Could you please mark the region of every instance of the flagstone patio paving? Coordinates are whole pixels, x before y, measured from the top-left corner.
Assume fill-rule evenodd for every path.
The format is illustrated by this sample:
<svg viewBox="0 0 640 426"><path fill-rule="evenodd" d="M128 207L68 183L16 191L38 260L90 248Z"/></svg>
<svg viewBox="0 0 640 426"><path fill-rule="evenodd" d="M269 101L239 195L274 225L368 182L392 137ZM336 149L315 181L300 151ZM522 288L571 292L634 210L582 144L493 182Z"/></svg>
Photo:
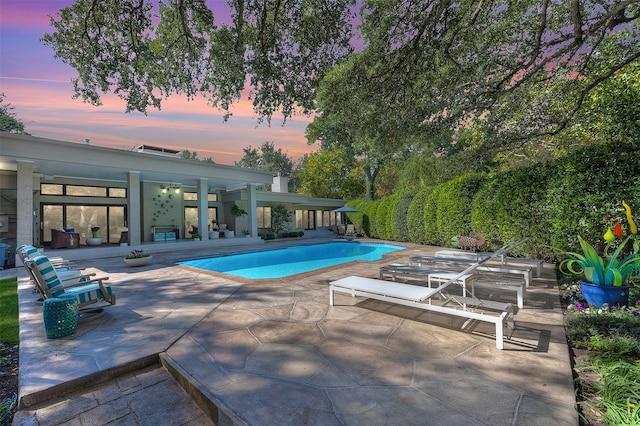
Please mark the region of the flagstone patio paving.
<svg viewBox="0 0 640 426"><path fill-rule="evenodd" d="M128 269L120 257L77 261L83 266L91 266L109 276L118 300L101 319L80 325L76 333L62 339L46 339L41 310L25 274L19 271L21 336L20 409L14 421L14 425L47 424L107 424L113 421L123 424L198 424L300 425L422 424L555 425L578 424L572 376L553 266L547 264L542 277L534 279L524 306L516 316L517 329L502 351L496 349L491 325L337 293L335 306L329 306L328 282L351 274L377 278L379 265L409 261L410 256L432 254L436 247L409 245L408 249L394 253L380 262L357 262L283 279L245 280L174 265L172 261L191 253L155 253L153 265ZM509 299L513 294L493 292L492 297Z"/></svg>

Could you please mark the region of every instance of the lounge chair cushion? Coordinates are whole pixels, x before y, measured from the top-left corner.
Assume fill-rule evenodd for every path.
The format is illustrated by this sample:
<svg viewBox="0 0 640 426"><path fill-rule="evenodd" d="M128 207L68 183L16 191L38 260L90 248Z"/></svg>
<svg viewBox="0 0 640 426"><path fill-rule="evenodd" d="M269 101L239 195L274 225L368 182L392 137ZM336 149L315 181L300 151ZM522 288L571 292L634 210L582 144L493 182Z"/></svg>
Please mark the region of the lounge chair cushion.
<svg viewBox="0 0 640 426"><path fill-rule="evenodd" d="M112 295L113 293L111 288L109 285L103 284L104 287L108 294L107 295L103 295L101 290L99 284L95 283L91 283L89 284L83 285L66 289L65 291L68 296L75 296L78 301L79 305L83 305L93 301L103 299Z"/></svg>

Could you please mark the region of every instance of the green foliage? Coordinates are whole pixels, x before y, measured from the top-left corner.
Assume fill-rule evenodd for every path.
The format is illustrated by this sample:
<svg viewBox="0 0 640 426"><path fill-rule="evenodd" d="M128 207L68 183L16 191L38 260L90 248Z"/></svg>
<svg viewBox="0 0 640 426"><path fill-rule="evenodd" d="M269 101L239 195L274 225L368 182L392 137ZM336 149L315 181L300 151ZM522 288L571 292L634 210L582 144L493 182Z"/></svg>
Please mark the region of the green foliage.
<svg viewBox="0 0 640 426"><path fill-rule="evenodd" d="M408 223L408 212L413 198L413 194L404 194L398 198L392 211L392 214L390 222L393 227L394 240L399 241L406 242L410 241L410 229Z"/></svg>
<svg viewBox="0 0 640 426"><path fill-rule="evenodd" d="M234 162L234 166L269 172L278 175L290 177L293 173L293 161L280 148L276 150L273 142L264 142L260 148L253 148L250 146L243 149L244 154L240 160ZM263 190L270 190L270 184L257 188ZM291 185L291 181L288 183Z"/></svg>
<svg viewBox="0 0 640 426"><path fill-rule="evenodd" d="M638 300L635 307L600 309L588 309L576 312L565 320L567 337L575 347L584 349L588 351L582 364L576 368L580 371L591 370L597 374L581 375L579 384L587 400L581 403L602 418L605 424L640 424L640 365L637 360L640 359L640 316L638 312ZM639 296L637 292L631 296Z"/></svg>
<svg viewBox="0 0 640 426"><path fill-rule="evenodd" d="M389 218L389 213L392 209L394 198L393 196L379 200L377 204L375 215L375 233L373 234L376 238L387 239L392 239L388 228Z"/></svg>
<svg viewBox="0 0 640 426"><path fill-rule="evenodd" d="M487 249L497 249L509 242L530 238L515 254L536 258L559 259L559 250L574 251L579 248L577 236L582 235L585 240L600 241L605 230L603 218L607 213L622 220L625 213L620 201L627 200L636 216L640 209L640 170L637 166L637 154L640 150L640 139L622 144L592 145L577 150L570 156L555 161L543 162L489 176L483 173L468 174L428 189L422 189L410 201L406 211L406 225L395 211L400 201L399 195L378 200L379 207L372 211L370 203L358 208L366 212L363 220L369 220L373 231L367 233L374 238L392 237L402 240L401 228L405 227L408 241L421 244L449 245L452 235L466 234L473 229L487 238ZM380 214L389 215L389 204L393 205L394 214L385 218Z"/></svg>
<svg viewBox="0 0 640 426"><path fill-rule="evenodd" d="M361 163L357 162L354 157L345 155L344 150L339 148L333 149L328 148L319 150L311 154L306 154L298 163L295 173L295 177L299 184L297 192L320 198L330 198L353 199L362 197L365 191L364 182L364 174Z"/></svg>
<svg viewBox="0 0 640 426"><path fill-rule="evenodd" d="M589 0L550 3L527 0L486 4L477 0L443 1L426 8L422 2L406 2L399 0L364 0L361 30L367 38L367 46L357 58L370 77L359 83L361 98L387 97L389 115L405 119L390 119L392 125L410 134L419 129L431 131L438 126L451 129L465 126L481 112L488 112L484 118L487 127L494 129L492 143L499 146L519 146L533 136L559 132L570 122L590 92L640 56L638 16L638 6L635 2L615 8L599 7L599 3ZM354 79L358 79L362 73L359 67L354 67ZM589 22L607 22L604 26L590 26ZM377 110L380 117L387 117L382 110ZM562 48L558 48L558 39L563 41Z"/></svg>
<svg viewBox="0 0 640 426"><path fill-rule="evenodd" d="M384 231L385 239L397 241L399 240L396 231L394 221L394 213L398 204L398 200L400 199L400 195L394 194L386 198L386 207L387 211L386 216L384 223Z"/></svg>
<svg viewBox="0 0 640 426"><path fill-rule="evenodd" d="M425 214L425 204L431 192L430 190L422 189L412 199L407 212L407 221L409 241L416 243L422 244L426 243L424 220Z"/></svg>
<svg viewBox="0 0 640 426"><path fill-rule="evenodd" d="M438 232L437 221L438 202L443 194L441 193L445 187L440 186L436 186L429 194L425 201L423 208L423 223L425 243L433 245L439 241L440 237Z"/></svg>
<svg viewBox="0 0 640 426"><path fill-rule="evenodd" d="M527 167L498 174L486 183L478 192L473 202L471 218L473 228L487 239L487 247L494 249L503 246L506 241L519 241L525 238L530 238L529 242L521 249L538 258L542 258L553 255L553 250L549 248L548 231L548 212L552 207L548 205L546 197L550 178L557 169L553 163L540 163L533 166Z"/></svg>
<svg viewBox="0 0 640 426"><path fill-rule="evenodd" d="M280 111L285 119L297 111L307 113L313 110L313 98L318 81L334 66L351 51L350 42L353 27L351 23L353 0L337 0L329 2L314 0L291 1L283 4L242 1L227 2L232 9L230 23L216 22L213 12L204 1L161 2L156 11L152 3L135 0L105 0L97 7L90 1L76 1L50 20L55 32L45 34L42 41L54 50L56 58L76 69L78 75L73 81L76 96L94 105L101 105L101 93L110 91L126 101L126 110L146 112L148 107L160 108L161 98L180 93L191 99L201 95L207 97L211 105L220 109L229 117L232 104L240 98L247 82L251 87L247 90L257 116L269 120L275 111Z"/></svg>
<svg viewBox="0 0 640 426"><path fill-rule="evenodd" d="M4 93L0 93L0 131L15 133L26 133L24 130L24 125L22 121L18 119L11 104L3 104L5 97Z"/></svg>
<svg viewBox="0 0 640 426"><path fill-rule="evenodd" d="M365 207L361 210L365 213L364 226L365 233L369 236L373 238L379 238L379 234L377 230L377 210L380 200L374 201L367 201Z"/></svg>
<svg viewBox="0 0 640 426"><path fill-rule="evenodd" d="M18 407L18 394L14 394L1 400L0 401L0 425L7 425L11 424L14 414Z"/></svg>
<svg viewBox="0 0 640 426"><path fill-rule="evenodd" d="M436 242L440 245L446 245L450 241L451 237L458 235L468 235L473 229L470 221L472 201L476 193L484 181L484 176L477 174L469 174L447 182L438 186L434 191L438 190L439 198L437 202L436 221L437 232L438 238Z"/></svg>
<svg viewBox="0 0 640 426"><path fill-rule="evenodd" d="M287 230L291 222L293 215L285 206L280 204L272 207L271 218L272 225L272 229L274 233L279 234Z"/></svg>
<svg viewBox="0 0 640 426"><path fill-rule="evenodd" d="M0 305L2 308L0 315L0 342L6 342L11 345L15 345L19 344L19 322L18 307L17 282L16 278L0 280Z"/></svg>
<svg viewBox="0 0 640 426"><path fill-rule="evenodd" d="M621 201L624 200L631 204L636 213L640 207L640 171L638 167L638 152L640 152L640 138L622 143L618 142L592 145L576 151L570 155L557 161L555 173L548 173L550 179L546 202L549 206L546 219L551 236L550 246L561 248L568 247L567 251L577 251L579 247L577 235L581 235L586 241L601 241L605 230L603 218L609 214L613 215L622 210Z"/></svg>
<svg viewBox="0 0 640 426"><path fill-rule="evenodd" d="M197 152L194 151L192 152L188 150L183 150L181 154L181 158L191 160L198 160L198 156Z"/></svg>

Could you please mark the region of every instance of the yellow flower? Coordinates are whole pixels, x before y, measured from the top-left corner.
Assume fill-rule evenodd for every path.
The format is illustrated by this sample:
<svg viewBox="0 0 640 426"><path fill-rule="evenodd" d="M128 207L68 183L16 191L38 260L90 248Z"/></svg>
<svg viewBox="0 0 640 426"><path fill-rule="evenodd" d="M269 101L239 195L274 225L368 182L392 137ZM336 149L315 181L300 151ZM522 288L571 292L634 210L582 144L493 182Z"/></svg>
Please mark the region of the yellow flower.
<svg viewBox="0 0 640 426"><path fill-rule="evenodd" d="M610 242L614 240L615 238L615 236L611 229L611 227L608 227L608 229L606 233L605 233L603 237L605 241Z"/></svg>
<svg viewBox="0 0 640 426"><path fill-rule="evenodd" d="M637 408L636 407L636 404L632 403L628 403L629 407L633 409Z"/></svg>
<svg viewBox="0 0 640 426"><path fill-rule="evenodd" d="M623 201L622 202L622 203L626 211L626 216L629 223L631 233L633 234L637 234L637 228L635 223L632 218L631 209L629 205Z"/></svg>

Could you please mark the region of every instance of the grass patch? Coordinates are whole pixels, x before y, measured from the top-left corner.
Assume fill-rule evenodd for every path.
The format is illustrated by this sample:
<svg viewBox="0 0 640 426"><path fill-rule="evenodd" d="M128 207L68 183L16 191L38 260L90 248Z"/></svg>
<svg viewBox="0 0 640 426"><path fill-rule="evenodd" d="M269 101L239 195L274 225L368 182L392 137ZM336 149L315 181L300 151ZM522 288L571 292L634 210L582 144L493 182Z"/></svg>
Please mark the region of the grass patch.
<svg viewBox="0 0 640 426"><path fill-rule="evenodd" d="M17 282L17 278L0 279L0 306L2 306L0 313L0 342L6 342L10 345L15 345L19 344L19 322L18 305Z"/></svg>
<svg viewBox="0 0 640 426"><path fill-rule="evenodd" d="M10 347L19 344L19 317L18 308L17 277L8 279L0 280L0 338L1 348ZM16 393L0 400L0 425L7 425L11 423L14 414L17 408L17 404L18 398ZM10 362L11 358L5 355L4 351L0 351L0 364L3 365Z"/></svg>

